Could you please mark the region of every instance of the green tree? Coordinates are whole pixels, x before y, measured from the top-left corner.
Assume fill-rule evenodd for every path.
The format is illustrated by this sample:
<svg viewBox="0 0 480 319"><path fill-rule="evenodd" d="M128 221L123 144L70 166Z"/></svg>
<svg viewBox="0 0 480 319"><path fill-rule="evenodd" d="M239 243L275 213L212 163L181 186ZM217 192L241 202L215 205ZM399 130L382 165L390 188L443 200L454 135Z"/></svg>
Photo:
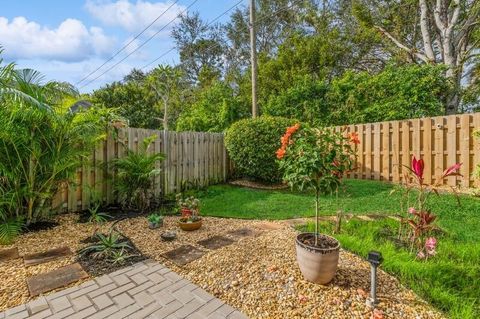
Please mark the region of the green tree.
<svg viewBox="0 0 480 319"><path fill-rule="evenodd" d="M216 82L210 87L200 91L196 101L185 109L178 119L176 128L180 131L198 131L221 132L228 128L232 123L241 118L248 116L249 109L247 105L243 103L236 97L232 88L223 82Z"/></svg>
<svg viewBox="0 0 480 319"><path fill-rule="evenodd" d="M183 77L183 72L178 68L165 65L159 65L150 72L146 78L146 89L150 88L155 94L157 100L156 107L160 109L163 113L163 129L168 130L171 115L182 101L182 97L188 92L188 88L182 83Z"/></svg>

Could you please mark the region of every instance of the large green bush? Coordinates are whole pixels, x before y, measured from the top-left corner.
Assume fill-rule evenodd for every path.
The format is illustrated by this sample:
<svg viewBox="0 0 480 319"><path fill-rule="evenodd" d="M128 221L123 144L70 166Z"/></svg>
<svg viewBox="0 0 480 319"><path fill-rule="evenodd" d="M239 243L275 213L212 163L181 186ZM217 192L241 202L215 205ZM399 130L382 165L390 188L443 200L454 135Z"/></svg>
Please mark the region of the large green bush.
<svg viewBox="0 0 480 319"><path fill-rule="evenodd" d="M241 176L250 178L264 182L271 183L277 182L281 180L281 174L279 170L275 155L276 150L281 146L280 139L286 128L294 124L295 120L278 117L273 117L263 116L255 119L245 119L235 122L227 131L225 141L228 152L230 157L234 163L236 173Z"/></svg>

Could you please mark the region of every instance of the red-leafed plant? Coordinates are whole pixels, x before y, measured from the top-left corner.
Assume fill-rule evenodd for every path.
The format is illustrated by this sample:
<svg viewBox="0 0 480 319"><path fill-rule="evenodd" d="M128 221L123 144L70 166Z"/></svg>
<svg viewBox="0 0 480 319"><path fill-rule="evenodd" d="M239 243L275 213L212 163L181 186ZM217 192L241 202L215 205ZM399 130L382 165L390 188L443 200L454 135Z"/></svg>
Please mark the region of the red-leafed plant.
<svg viewBox="0 0 480 319"><path fill-rule="evenodd" d="M427 258L435 254L435 249L437 241L434 237L430 237L426 238L436 227L434 223L437 218L431 211L428 206L428 200L430 195L434 193L439 196L438 188L445 177L460 175L458 171L462 163L457 163L449 167L436 179L434 184L426 184L424 181L424 172L425 164L423 159L418 159L414 156L412 159L411 167L406 167L407 171L404 177L404 185L408 199L410 191L416 189L418 192L416 203L408 209L408 216L402 219L400 224L399 235L400 239L408 240L411 244L412 249L417 249L417 258ZM405 233L403 225L408 225Z"/></svg>

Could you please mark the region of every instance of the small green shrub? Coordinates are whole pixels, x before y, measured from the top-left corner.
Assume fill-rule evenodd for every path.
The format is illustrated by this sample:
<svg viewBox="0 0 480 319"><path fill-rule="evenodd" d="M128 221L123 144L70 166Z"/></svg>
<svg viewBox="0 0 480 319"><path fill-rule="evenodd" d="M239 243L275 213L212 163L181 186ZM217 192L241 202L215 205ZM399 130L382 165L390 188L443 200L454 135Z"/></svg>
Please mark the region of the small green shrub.
<svg viewBox="0 0 480 319"><path fill-rule="evenodd" d="M276 160L275 153L280 146L280 138L284 133L286 128L294 124L295 120L278 117L261 116L253 119L244 119L235 123L227 130L225 141L228 152L230 157L234 163L236 173L242 177L246 177L262 181L263 182L272 183L280 181L282 175L280 171Z"/></svg>
<svg viewBox="0 0 480 319"><path fill-rule="evenodd" d="M117 177L115 185L115 190L117 191L121 205L125 208L134 208L143 211L149 207L152 194L151 189L154 177L160 173L160 169L155 168L156 163L164 159L164 155L160 153L148 154L149 148L156 138L156 134L144 139L137 152L130 150L126 146L127 156L113 160L113 166L117 171Z"/></svg>

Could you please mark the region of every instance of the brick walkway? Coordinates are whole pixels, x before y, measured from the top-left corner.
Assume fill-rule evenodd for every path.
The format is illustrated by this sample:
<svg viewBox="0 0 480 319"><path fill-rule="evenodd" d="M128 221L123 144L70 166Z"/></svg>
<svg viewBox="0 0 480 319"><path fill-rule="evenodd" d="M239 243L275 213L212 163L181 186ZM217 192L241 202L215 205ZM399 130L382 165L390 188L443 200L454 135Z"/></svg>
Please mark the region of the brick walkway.
<svg viewBox="0 0 480 319"><path fill-rule="evenodd" d="M149 260L94 279L77 286L66 289L40 298L0 313L0 319L43 318L67 318L71 319L90 318L109 318L113 319L128 318L230 318L234 319L247 318L246 316L164 266L154 261Z"/></svg>

